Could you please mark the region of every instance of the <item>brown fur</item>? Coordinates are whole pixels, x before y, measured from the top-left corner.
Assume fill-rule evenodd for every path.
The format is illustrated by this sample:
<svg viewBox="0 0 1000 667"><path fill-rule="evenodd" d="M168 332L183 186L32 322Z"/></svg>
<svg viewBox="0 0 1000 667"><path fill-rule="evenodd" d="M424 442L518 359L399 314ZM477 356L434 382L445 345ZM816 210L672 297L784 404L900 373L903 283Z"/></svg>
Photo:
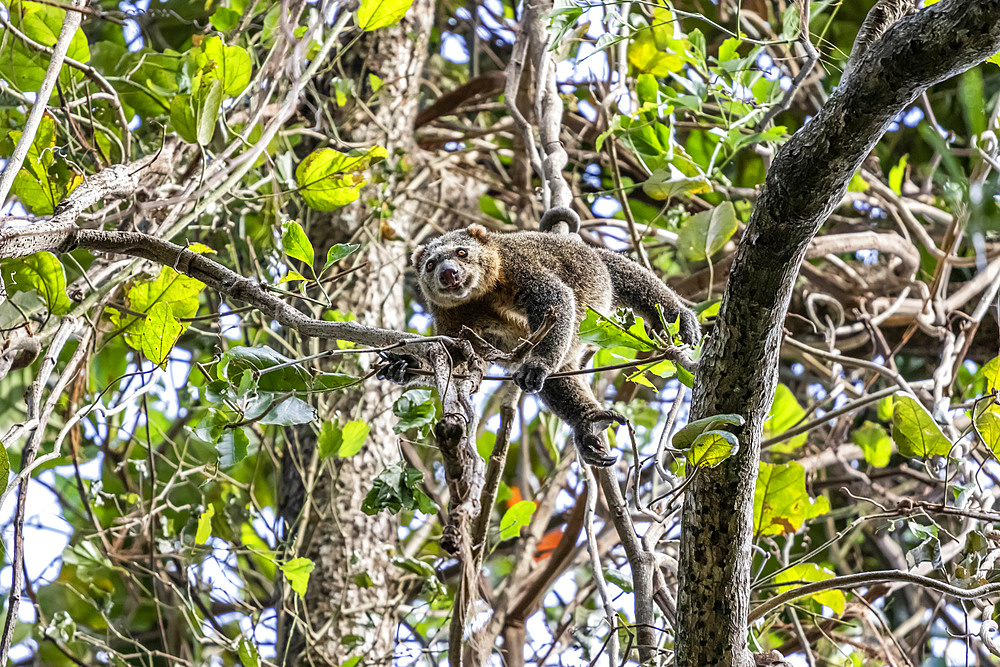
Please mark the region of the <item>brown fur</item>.
<svg viewBox="0 0 1000 667"><path fill-rule="evenodd" d="M613 421L623 420L619 414L603 409L582 377L548 378L553 371L579 369L584 346L577 335L588 306L605 313L618 306L631 307L648 325L659 329L658 304L669 322L680 319L682 339L693 344L700 334L695 316L655 275L622 255L583 244L578 236L531 232L495 234L476 224L465 230L451 232L414 251L412 258L422 292L427 300L439 334L456 336L466 325L501 350L509 351L538 328L550 310L557 316L555 325L515 370L513 380L527 393L539 393L549 408L574 429L574 439L585 462L595 465L611 465L617 459L608 452L602 431Z"/></svg>

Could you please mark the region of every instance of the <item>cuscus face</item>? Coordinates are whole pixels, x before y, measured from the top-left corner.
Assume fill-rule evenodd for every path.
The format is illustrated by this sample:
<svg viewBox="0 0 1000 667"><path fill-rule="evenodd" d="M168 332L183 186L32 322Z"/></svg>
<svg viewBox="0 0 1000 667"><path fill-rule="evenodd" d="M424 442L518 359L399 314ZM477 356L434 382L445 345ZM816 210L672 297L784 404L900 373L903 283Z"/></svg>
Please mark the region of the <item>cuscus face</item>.
<svg viewBox="0 0 1000 667"><path fill-rule="evenodd" d="M413 257L414 268L418 271L419 283L426 298L436 305L452 307L483 295L489 288L486 278L486 272L491 263L485 253L478 230L462 230L443 235L415 251Z"/></svg>

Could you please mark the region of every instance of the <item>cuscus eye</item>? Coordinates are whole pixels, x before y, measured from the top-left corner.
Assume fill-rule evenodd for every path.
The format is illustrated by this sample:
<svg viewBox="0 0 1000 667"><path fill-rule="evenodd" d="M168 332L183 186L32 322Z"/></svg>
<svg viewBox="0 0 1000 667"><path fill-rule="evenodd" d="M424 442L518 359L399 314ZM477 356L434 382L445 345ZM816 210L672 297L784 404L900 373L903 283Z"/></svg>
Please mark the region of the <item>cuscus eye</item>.
<svg viewBox="0 0 1000 667"><path fill-rule="evenodd" d="M430 260L426 262L425 267L425 271L430 272L435 266L435 262L434 260Z"/></svg>
<svg viewBox="0 0 1000 667"><path fill-rule="evenodd" d="M456 255L461 258L467 257L468 253L467 250L463 249L459 249L456 251Z"/></svg>

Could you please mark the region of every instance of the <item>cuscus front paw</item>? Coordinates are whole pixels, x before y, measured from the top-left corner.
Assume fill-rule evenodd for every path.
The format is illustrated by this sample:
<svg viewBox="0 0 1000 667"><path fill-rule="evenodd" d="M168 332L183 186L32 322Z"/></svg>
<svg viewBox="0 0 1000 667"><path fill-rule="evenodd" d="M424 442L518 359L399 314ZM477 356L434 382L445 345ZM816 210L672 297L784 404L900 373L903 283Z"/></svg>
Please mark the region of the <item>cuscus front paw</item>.
<svg viewBox="0 0 1000 667"><path fill-rule="evenodd" d="M540 391L546 379L552 372L551 368L544 361L537 359L528 359L523 363L513 375L513 380L521 390L528 394L535 394Z"/></svg>
<svg viewBox="0 0 1000 667"><path fill-rule="evenodd" d="M384 352L379 354L387 362L377 370L376 377L381 380L388 380L397 384L405 384L412 379L416 375L411 370L422 367L420 359L412 355L404 354L397 354Z"/></svg>
<svg viewBox="0 0 1000 667"><path fill-rule="evenodd" d="M574 440L582 461L587 464L598 467L608 467L614 465L618 459L617 455L609 450L604 432L612 423L624 424L627 420L624 416L617 412L610 410L604 410L595 413L574 428Z"/></svg>

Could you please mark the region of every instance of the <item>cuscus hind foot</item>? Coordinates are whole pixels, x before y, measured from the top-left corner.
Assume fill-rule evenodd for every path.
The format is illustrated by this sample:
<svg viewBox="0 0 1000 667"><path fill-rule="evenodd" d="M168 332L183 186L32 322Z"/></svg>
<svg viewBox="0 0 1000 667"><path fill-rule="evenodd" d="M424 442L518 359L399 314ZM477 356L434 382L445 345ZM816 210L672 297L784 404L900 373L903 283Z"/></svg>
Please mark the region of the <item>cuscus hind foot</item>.
<svg viewBox="0 0 1000 667"><path fill-rule="evenodd" d="M600 410L578 424L574 429L574 440L582 461L587 464L598 467L609 467L615 464L618 459L617 455L609 450L604 432L612 423L623 424L627 422L626 418L618 412L610 410Z"/></svg>

